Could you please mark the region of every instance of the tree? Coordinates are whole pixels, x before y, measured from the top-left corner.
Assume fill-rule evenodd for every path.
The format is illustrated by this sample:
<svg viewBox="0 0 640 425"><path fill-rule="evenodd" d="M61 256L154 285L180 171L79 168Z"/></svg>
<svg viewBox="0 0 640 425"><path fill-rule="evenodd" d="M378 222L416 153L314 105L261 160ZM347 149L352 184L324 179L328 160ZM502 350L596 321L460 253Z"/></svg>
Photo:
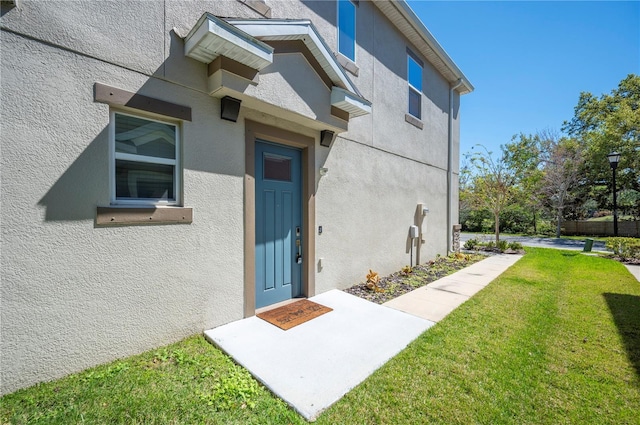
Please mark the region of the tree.
<svg viewBox="0 0 640 425"><path fill-rule="evenodd" d="M518 198L518 202L533 211L535 222L535 211L542 206L546 206L556 218L556 237L560 236L561 223L568 203L575 198L575 190L580 179L583 161L582 148L575 140L560 137L558 133L550 129L538 131L535 135L526 135L522 134L513 137L511 142L505 146L505 162L514 171L517 178L517 187L521 194ZM538 230L534 227L534 233Z"/></svg>
<svg viewBox="0 0 640 425"><path fill-rule="evenodd" d="M544 195L551 209L555 210L557 223L556 230L556 237L561 237L561 225L565 208L573 196L572 188L574 188L581 177L581 172L583 161L583 156L580 144L575 140L567 138L556 139L554 136L542 139L545 155L544 161L543 176L541 184L541 190Z"/></svg>
<svg viewBox="0 0 640 425"><path fill-rule="evenodd" d="M587 165L584 169L585 177L590 185L611 181L611 172L606 155L614 151L621 153L621 160L617 170L618 190L631 190L640 194L640 75L629 74L613 91L598 98L587 92L581 93L577 105L574 109L574 117L569 121L564 121L563 130L570 136L580 141L585 148L585 160ZM607 196L600 196L598 200L602 208L607 206ZM635 203L633 215L640 216L640 203Z"/></svg>
<svg viewBox="0 0 640 425"><path fill-rule="evenodd" d="M537 212L543 204L541 197L541 187L543 175L541 167L541 150L542 146L539 135L526 135L522 134L512 137L511 142L505 145L504 149L505 161L509 168L512 169L517 177L517 183L519 194L516 198L516 202L521 205L524 209L530 211L532 216L532 223L534 235L538 233L537 224Z"/></svg>
<svg viewBox="0 0 640 425"><path fill-rule="evenodd" d="M499 241L500 225L500 214L503 210L512 200L514 191L515 175L514 171L508 167L503 146L501 146L502 153L498 158L494 159L492 154L483 145L476 145L479 149L472 153L466 155L467 163L464 172L468 177L463 191L467 202L480 209L487 209L493 214L495 222L494 228L496 240L496 245Z"/></svg>

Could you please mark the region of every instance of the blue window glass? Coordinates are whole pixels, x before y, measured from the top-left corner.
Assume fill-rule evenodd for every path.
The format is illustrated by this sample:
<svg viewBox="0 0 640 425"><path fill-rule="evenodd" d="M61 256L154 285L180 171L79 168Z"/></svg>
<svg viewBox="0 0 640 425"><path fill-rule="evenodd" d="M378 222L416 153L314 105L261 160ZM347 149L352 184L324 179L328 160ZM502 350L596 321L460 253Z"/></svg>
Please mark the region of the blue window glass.
<svg viewBox="0 0 640 425"><path fill-rule="evenodd" d="M338 45L339 52L351 60L355 62L355 44L356 12L356 8L353 2L349 0L338 0Z"/></svg>
<svg viewBox="0 0 640 425"><path fill-rule="evenodd" d="M408 55L408 74L409 96L409 104L408 106L409 114L421 120L422 81L422 66L410 55Z"/></svg>

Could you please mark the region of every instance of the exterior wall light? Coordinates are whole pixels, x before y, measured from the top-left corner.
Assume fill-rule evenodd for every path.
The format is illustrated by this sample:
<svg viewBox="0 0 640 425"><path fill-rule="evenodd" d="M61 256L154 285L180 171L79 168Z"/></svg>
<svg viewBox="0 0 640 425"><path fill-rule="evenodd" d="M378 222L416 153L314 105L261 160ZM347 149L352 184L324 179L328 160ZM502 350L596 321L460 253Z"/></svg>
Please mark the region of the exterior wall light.
<svg viewBox="0 0 640 425"><path fill-rule="evenodd" d="M228 96L226 96L221 99L221 119L236 122L239 115L241 100Z"/></svg>
<svg viewBox="0 0 640 425"><path fill-rule="evenodd" d="M330 147L334 137L335 133L332 131L326 130L322 130L321 133L320 145L326 147Z"/></svg>

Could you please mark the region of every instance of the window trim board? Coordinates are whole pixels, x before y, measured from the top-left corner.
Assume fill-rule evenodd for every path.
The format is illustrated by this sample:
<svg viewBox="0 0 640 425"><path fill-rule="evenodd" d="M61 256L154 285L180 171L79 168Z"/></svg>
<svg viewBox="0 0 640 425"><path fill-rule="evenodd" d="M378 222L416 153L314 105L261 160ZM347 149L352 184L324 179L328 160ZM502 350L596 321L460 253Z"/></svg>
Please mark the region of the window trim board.
<svg viewBox="0 0 640 425"><path fill-rule="evenodd" d="M173 103L131 92L121 89L96 82L94 85L94 101L107 104L111 106L131 108L137 110L160 115L170 118L186 121L192 121L192 111L190 107Z"/></svg>
<svg viewBox="0 0 640 425"><path fill-rule="evenodd" d="M96 214L96 225L101 226L107 226L130 225L135 224L140 225L169 224L191 224L193 220L193 209L190 207L117 207L113 206L107 207L102 207L98 206Z"/></svg>

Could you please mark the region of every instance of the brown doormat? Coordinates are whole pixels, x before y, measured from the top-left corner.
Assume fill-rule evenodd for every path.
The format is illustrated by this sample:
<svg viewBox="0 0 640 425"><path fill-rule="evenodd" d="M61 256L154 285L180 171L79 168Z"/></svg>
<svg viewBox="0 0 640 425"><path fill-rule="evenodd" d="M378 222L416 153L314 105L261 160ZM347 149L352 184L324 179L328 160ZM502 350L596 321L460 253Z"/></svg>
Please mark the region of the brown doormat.
<svg viewBox="0 0 640 425"><path fill-rule="evenodd" d="M287 330L331 311L333 309L308 300L302 299L293 303L258 314L256 316L284 330Z"/></svg>

